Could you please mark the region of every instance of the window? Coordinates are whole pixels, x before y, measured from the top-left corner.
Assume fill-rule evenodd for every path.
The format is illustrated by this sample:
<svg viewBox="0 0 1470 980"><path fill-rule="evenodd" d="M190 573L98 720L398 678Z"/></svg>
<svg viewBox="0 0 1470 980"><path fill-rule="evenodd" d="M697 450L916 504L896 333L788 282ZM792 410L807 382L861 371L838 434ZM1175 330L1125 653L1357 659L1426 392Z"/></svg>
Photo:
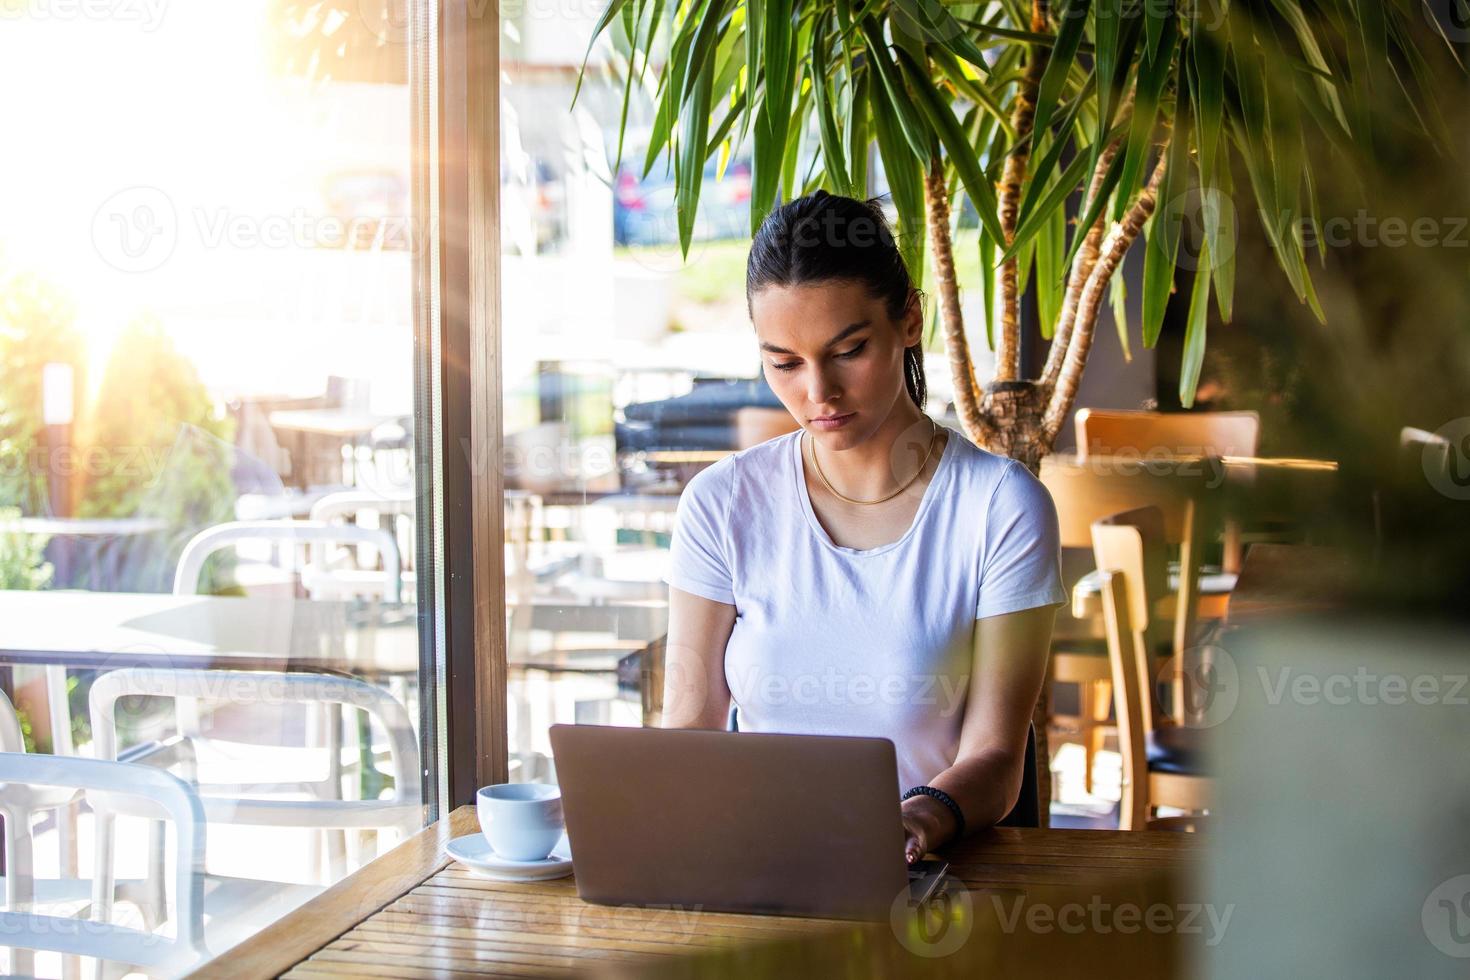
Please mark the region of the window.
<svg viewBox="0 0 1470 980"><path fill-rule="evenodd" d="M126 760L167 769L189 781L206 805L206 943L218 954L386 850L437 814L443 781L437 702L442 594L434 530L441 499L432 447L438 441L432 279L426 275L438 226L430 194L416 197L435 156L424 140L428 52L428 2L43 3L7 7L0 45L8 149L0 169L0 539L0 683L15 717L0 703L0 733L13 720L28 753ZM110 855L93 851L94 809L72 802L34 813L35 877L88 880L106 860L120 880L113 922L144 928L131 882L155 880L174 859L171 831L153 861L148 820L120 811ZM60 954L9 950L9 969L60 976Z"/></svg>

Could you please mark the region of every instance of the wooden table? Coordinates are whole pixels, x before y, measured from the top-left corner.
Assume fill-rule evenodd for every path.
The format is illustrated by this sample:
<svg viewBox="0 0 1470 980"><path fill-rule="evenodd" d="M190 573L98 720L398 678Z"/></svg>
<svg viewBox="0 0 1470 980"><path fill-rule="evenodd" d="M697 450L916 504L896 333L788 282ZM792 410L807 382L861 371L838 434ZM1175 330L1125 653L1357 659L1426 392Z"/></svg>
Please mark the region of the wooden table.
<svg viewBox="0 0 1470 980"><path fill-rule="evenodd" d="M1343 602L1355 570L1346 552L1327 546L1292 544L1260 543L1251 547L1230 602L1226 622L1229 627L1237 627L1273 618L1306 612L1321 612Z"/></svg>
<svg viewBox="0 0 1470 980"><path fill-rule="evenodd" d="M442 976L470 973L487 976L724 977L797 976L1035 976L1078 975L1140 978L1184 975L1209 934L1209 917L1199 906L1192 868L1202 851L1201 837L1175 833L1002 829L980 832L942 852L956 877L955 896L968 895L969 908L950 923L958 948L942 957L914 934L901 939L891 924L593 905L577 898L574 878L512 885L478 878L443 855L448 839L478 830L473 807L463 807L193 974L197 977ZM1170 916L1175 927L1161 931L1144 927L1145 915Z"/></svg>

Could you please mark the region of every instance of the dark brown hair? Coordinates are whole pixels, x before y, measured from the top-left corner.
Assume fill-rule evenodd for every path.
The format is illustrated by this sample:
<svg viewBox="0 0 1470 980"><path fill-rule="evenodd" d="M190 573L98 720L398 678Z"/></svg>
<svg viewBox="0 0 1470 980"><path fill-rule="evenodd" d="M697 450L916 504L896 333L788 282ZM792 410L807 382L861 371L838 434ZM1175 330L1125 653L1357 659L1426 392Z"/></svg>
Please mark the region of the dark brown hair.
<svg viewBox="0 0 1470 980"><path fill-rule="evenodd" d="M922 300L922 293L914 285L877 198L863 201L818 190L773 210L762 223L753 240L747 264L746 292L748 313L755 293L768 285L799 285L845 280L862 284L877 298L884 300L890 317L899 319L913 300ZM904 348L904 383L911 398L923 411L928 395L920 343Z"/></svg>

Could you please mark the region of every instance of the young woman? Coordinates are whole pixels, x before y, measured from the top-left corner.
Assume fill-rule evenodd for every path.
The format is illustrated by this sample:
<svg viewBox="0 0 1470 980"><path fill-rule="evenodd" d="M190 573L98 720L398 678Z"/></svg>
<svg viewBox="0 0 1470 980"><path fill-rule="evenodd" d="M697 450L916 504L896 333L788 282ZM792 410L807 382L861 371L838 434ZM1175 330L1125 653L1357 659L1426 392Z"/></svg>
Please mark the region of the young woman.
<svg viewBox="0 0 1470 980"><path fill-rule="evenodd" d="M732 701L736 730L888 737L896 747L906 858L911 862L968 830L992 825L1007 814L1018 798L1030 718L1043 681L1055 608L1063 602L1056 512L1046 489L1018 462L984 451L925 414L921 302L877 204L816 192L773 211L755 236L747 267L747 303L768 382L800 428L724 458L693 477L680 498L673 535L663 725L724 729Z"/></svg>

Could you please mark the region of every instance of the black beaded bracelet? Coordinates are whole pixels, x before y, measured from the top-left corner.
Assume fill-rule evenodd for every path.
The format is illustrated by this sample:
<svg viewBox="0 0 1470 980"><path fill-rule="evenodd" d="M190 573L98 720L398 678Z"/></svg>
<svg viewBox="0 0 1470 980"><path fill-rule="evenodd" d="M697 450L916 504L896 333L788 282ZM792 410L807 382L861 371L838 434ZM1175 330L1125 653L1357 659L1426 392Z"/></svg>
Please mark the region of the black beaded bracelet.
<svg viewBox="0 0 1470 980"><path fill-rule="evenodd" d="M957 828L953 837L957 839L963 835L965 827L965 818L959 806L953 798L943 791L928 785L922 785L911 788L902 795L901 802L917 795L927 795L937 800L950 809L957 821Z"/></svg>

